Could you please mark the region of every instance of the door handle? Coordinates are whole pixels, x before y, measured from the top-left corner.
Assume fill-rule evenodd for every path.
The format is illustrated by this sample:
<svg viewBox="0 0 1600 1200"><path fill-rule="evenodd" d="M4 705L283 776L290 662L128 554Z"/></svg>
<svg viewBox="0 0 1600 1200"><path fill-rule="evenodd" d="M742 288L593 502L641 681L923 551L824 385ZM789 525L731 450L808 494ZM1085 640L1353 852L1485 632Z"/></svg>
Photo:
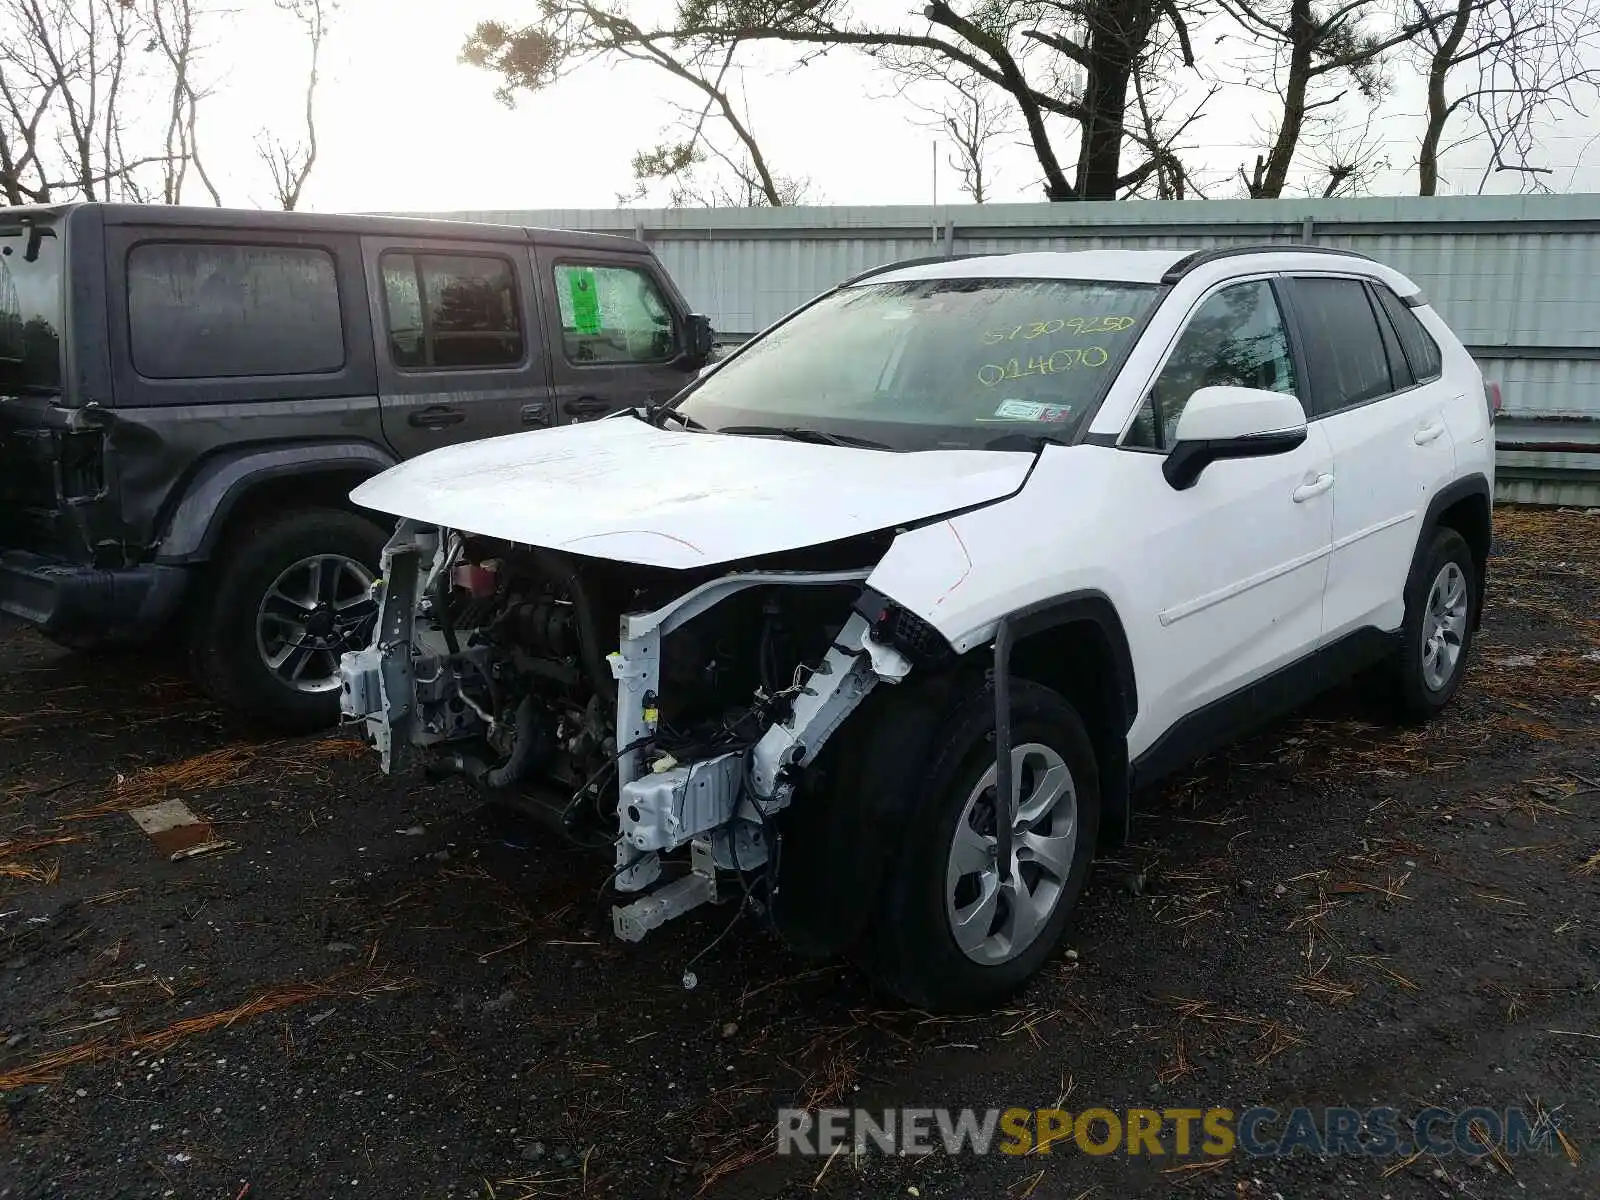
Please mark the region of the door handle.
<svg viewBox="0 0 1600 1200"><path fill-rule="evenodd" d="M578 397L567 401L564 405L565 411L573 417L603 416L615 411L619 406L608 400L590 395Z"/></svg>
<svg viewBox="0 0 1600 1200"><path fill-rule="evenodd" d="M410 426L421 428L440 429L460 423L465 419L465 413L456 409L435 405L409 414L407 419Z"/></svg>
<svg viewBox="0 0 1600 1200"><path fill-rule="evenodd" d="M523 405L520 409L520 422L523 426L543 428L551 424L549 407L543 403Z"/></svg>
<svg viewBox="0 0 1600 1200"><path fill-rule="evenodd" d="M1420 446L1431 443L1444 433L1446 427L1443 421L1435 421L1419 428L1414 434L1414 443Z"/></svg>
<svg viewBox="0 0 1600 1200"><path fill-rule="evenodd" d="M1330 473L1319 474L1315 479L1303 483L1295 488L1291 494L1294 503L1302 503L1329 490L1334 482L1334 475Z"/></svg>

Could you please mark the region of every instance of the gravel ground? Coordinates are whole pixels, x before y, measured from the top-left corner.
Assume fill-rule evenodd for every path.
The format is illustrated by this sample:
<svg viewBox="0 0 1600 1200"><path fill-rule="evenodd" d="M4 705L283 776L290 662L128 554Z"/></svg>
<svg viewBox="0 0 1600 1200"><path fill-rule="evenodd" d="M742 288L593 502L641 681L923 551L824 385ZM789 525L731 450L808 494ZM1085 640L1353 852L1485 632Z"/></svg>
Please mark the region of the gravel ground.
<svg viewBox="0 0 1600 1200"><path fill-rule="evenodd" d="M14 626L0 636L0 1121L0 1197L598 1196L827 1197L1394 1197L1600 1195L1600 590L1600 516L1503 509L1484 631L1465 689L1447 716L1420 732L1370 726L1357 699L1340 693L1145 798L1132 843L1098 867L1063 957L1009 1010L969 1020L935 1020L887 1005L847 966L796 961L731 906L694 914L630 948L612 940L597 895L606 866L559 847L455 785L382 777L359 744L336 739L264 742L202 705L169 662L77 658ZM774 1157L775 1110L792 1105L1048 1106L1072 1109L1330 1104L1557 1109L1574 1153L1509 1158L1194 1160L1057 1151L1034 1157ZM237 849L173 863L126 814L131 806L181 798Z"/></svg>

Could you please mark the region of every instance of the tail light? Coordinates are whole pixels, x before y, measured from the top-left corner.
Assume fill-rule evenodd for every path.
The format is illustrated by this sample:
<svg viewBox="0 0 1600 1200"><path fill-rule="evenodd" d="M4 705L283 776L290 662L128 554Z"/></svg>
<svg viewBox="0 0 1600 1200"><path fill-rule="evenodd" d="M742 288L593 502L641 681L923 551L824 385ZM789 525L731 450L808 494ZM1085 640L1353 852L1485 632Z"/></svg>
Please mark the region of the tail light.
<svg viewBox="0 0 1600 1200"><path fill-rule="evenodd" d="M1491 422L1496 421L1501 412L1503 402L1501 385L1496 382L1485 382L1485 396Z"/></svg>

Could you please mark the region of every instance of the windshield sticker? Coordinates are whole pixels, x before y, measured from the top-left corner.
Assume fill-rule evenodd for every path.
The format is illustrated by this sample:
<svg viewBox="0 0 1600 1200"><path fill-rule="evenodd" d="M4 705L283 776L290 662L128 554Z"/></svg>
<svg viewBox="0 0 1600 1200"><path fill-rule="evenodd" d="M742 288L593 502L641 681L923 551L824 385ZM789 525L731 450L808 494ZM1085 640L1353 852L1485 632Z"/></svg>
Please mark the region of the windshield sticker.
<svg viewBox="0 0 1600 1200"><path fill-rule="evenodd" d="M1083 367L1094 368L1104 366L1109 360L1109 354L1103 347L1091 346L1079 348L1062 348L1045 357L1030 357L1023 366L1023 360L1014 358L1004 363L985 363L977 369L977 382L989 388L1002 382L1032 375L1048 375Z"/></svg>
<svg viewBox="0 0 1600 1200"><path fill-rule="evenodd" d="M1101 333L1123 332L1131 327L1136 318L1129 316L1108 316L1088 317L1078 316L1041 322L1023 323L1011 328L991 329L982 334L980 339L984 345L994 345L1004 341L1030 340L1067 331L1079 336Z"/></svg>
<svg viewBox="0 0 1600 1200"><path fill-rule="evenodd" d="M907 309L901 309L897 310L888 310L882 313L881 319L885 321L903 321L911 319L915 314L913 310Z"/></svg>
<svg viewBox="0 0 1600 1200"><path fill-rule="evenodd" d="M1016 399L1002 400L991 418L980 418L980 420L1059 422L1069 420L1073 410L1071 405L1054 404Z"/></svg>
<svg viewBox="0 0 1600 1200"><path fill-rule="evenodd" d="M595 273L592 268L583 267L571 270L568 276L570 297L572 304L574 328L577 333L589 335L601 333L603 328Z"/></svg>

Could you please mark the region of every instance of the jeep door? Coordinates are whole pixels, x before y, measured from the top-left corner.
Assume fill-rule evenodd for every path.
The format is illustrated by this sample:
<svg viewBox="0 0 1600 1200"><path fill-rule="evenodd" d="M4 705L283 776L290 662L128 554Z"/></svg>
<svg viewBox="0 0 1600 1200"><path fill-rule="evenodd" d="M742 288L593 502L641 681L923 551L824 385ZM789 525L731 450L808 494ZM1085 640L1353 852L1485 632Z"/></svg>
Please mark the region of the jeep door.
<svg viewBox="0 0 1600 1200"><path fill-rule="evenodd" d="M1334 530L1326 600L1324 638L1329 641L1362 628L1395 629L1403 622L1405 586L1431 495L1454 477L1455 453L1443 410L1450 397L1434 354L1432 368L1424 361L1422 381L1415 378L1396 333L1369 281L1352 276L1300 275L1287 281L1290 305L1306 351L1309 379L1309 414L1313 424L1325 430L1333 451L1337 481L1333 490Z"/></svg>
<svg viewBox="0 0 1600 1200"><path fill-rule="evenodd" d="M1333 523L1331 451L1321 430L1313 424L1304 443L1287 453L1212 462L1191 487L1177 491L1163 478L1162 460L1173 446L1179 418L1195 390L1216 384L1260 388L1302 396L1304 387L1271 279L1261 278L1216 286L1189 311L1120 443L1122 449L1147 452L1129 465L1129 486L1139 497L1129 531L1132 585L1143 593L1138 629L1129 629L1149 670L1138 680L1142 706L1129 745L1136 755L1183 721L1188 747L1199 749L1227 740L1265 714L1298 702L1296 674L1280 670L1313 655L1321 638L1324 593Z"/></svg>
<svg viewBox="0 0 1600 1200"><path fill-rule="evenodd" d="M502 240L366 237L361 242L377 344L378 378L385 439L405 459L445 445L543 427L552 414L546 353L539 329L528 247L520 238Z"/></svg>
<svg viewBox="0 0 1600 1200"><path fill-rule="evenodd" d="M693 378L685 363L686 332L683 307L655 260L643 253L539 245L536 254L550 332L549 351L559 421L563 423L591 419L620 409L667 401Z"/></svg>

